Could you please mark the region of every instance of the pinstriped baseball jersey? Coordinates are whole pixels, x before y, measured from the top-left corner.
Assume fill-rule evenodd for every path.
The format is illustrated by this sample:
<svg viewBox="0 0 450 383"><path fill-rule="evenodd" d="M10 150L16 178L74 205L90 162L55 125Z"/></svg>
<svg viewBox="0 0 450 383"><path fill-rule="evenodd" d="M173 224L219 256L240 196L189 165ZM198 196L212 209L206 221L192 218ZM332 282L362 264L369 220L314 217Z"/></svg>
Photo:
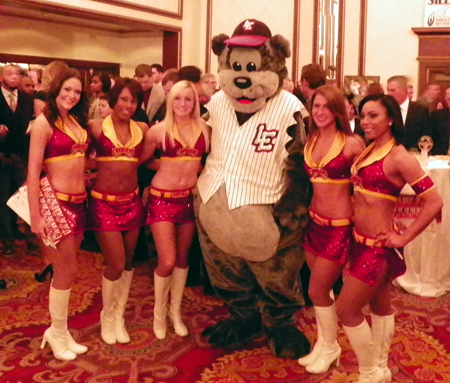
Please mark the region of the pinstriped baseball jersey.
<svg viewBox="0 0 450 383"><path fill-rule="evenodd" d="M279 200L283 191L283 171L288 153L285 148L286 143L291 139L287 133L287 127L296 124L294 113L300 111L300 102L295 96L283 90L271 99L247 121L243 125L239 125L235 112L226 94L222 91L215 94L207 106L210 116L208 123L212 128L211 151L197 184L200 195L205 204L224 182L225 183L229 208L231 210L244 205L253 204L272 204Z"/></svg>

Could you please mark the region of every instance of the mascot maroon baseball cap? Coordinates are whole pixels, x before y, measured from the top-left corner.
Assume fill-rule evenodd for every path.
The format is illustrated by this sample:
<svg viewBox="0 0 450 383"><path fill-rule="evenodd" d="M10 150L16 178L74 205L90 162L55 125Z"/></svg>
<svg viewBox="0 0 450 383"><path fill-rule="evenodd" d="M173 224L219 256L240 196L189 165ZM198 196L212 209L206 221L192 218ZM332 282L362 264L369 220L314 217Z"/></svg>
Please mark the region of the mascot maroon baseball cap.
<svg viewBox="0 0 450 383"><path fill-rule="evenodd" d="M260 21L253 19L247 19L240 23L235 29L231 38L225 40L225 44L230 45L237 46L241 46L254 47L263 45L266 41L266 40L271 38L272 36L271 32L267 25Z"/></svg>

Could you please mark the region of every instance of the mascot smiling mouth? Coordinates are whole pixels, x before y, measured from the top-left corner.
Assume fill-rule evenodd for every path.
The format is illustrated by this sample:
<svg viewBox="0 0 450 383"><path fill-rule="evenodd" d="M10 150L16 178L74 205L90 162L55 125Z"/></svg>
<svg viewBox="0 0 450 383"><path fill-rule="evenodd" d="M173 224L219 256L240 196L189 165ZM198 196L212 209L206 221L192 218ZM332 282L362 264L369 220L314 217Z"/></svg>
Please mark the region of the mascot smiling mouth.
<svg viewBox="0 0 450 383"><path fill-rule="evenodd" d="M256 99L252 99L245 97L241 97L236 99L239 103L244 105L248 105L252 104L255 100Z"/></svg>

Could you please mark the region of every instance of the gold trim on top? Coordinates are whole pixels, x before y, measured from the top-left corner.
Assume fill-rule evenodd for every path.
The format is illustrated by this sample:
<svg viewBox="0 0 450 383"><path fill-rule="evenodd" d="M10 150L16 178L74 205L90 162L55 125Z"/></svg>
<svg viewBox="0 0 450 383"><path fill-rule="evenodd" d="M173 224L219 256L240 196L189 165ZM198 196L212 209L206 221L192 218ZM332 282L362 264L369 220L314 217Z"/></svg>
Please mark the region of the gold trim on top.
<svg viewBox="0 0 450 383"><path fill-rule="evenodd" d="M351 167L351 171L352 175L357 175L359 170L381 160L387 156L396 144L395 140L396 139L392 138L382 146L376 149L375 148L375 144L373 143L368 146L355 161Z"/></svg>
<svg viewBox="0 0 450 383"><path fill-rule="evenodd" d="M81 127L77 121L73 116L69 114L69 118L71 121L76 127L77 133L76 133L69 128L64 122L61 117L57 118L54 124L54 126L74 141L74 143L78 144L79 143L86 143L87 139L87 131Z"/></svg>
<svg viewBox="0 0 450 383"><path fill-rule="evenodd" d="M368 195L377 198L379 198L392 201L395 202L398 200L398 197L393 196L386 194L369 190L368 190L358 185L353 188L354 192L358 192L362 194Z"/></svg>
<svg viewBox="0 0 450 383"><path fill-rule="evenodd" d="M329 164L332 160L339 156L345 146L346 138L345 134L337 130L331 146L327 153L317 163L313 157L313 151L320 134L320 130L316 130L312 135L305 146L304 151L304 159L307 165L311 168L323 168Z"/></svg>
<svg viewBox="0 0 450 383"><path fill-rule="evenodd" d="M80 152L76 152L78 153L63 155L55 157L47 158L49 159L44 159L43 162L45 165L64 161L73 159L78 158L84 158L85 156L85 154Z"/></svg>
<svg viewBox="0 0 450 383"><path fill-rule="evenodd" d="M141 128L137 124L134 120L130 120L129 126L130 134L130 139L127 143L123 144L118 138L115 129L113 121L111 115L105 118L102 124L102 131L105 137L109 139L115 148L134 148L139 145L143 138L143 133Z"/></svg>

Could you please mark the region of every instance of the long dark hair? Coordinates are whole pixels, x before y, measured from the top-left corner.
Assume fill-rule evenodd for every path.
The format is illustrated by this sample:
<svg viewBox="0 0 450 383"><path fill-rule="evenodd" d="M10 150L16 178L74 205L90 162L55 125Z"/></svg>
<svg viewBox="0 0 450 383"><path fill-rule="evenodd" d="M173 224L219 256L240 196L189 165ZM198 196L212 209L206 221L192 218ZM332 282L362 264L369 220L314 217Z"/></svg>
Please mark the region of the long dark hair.
<svg viewBox="0 0 450 383"><path fill-rule="evenodd" d="M405 137L405 131L401 111L398 103L395 98L389 95L374 94L365 97L360 101L359 106L359 113L361 116L361 112L365 104L370 101L379 102L385 109L389 118L392 119L392 124L390 127L391 133L398 145L399 144L403 144Z"/></svg>
<svg viewBox="0 0 450 383"><path fill-rule="evenodd" d="M102 91L103 93L107 93L110 91L111 87L111 79L108 73L102 72L98 72L93 74L92 78L94 77L98 77L102 84Z"/></svg>
<svg viewBox="0 0 450 383"><path fill-rule="evenodd" d="M88 98L83 90L84 84L82 76L76 69L69 68L58 73L53 80L50 85L47 97L47 104L44 110L44 114L51 125L54 125L59 116L59 111L57 106L56 99L60 93L64 82L72 78L76 78L80 80L81 84L81 92L79 101L69 112L70 115L74 117L82 128L86 129L88 121Z"/></svg>

